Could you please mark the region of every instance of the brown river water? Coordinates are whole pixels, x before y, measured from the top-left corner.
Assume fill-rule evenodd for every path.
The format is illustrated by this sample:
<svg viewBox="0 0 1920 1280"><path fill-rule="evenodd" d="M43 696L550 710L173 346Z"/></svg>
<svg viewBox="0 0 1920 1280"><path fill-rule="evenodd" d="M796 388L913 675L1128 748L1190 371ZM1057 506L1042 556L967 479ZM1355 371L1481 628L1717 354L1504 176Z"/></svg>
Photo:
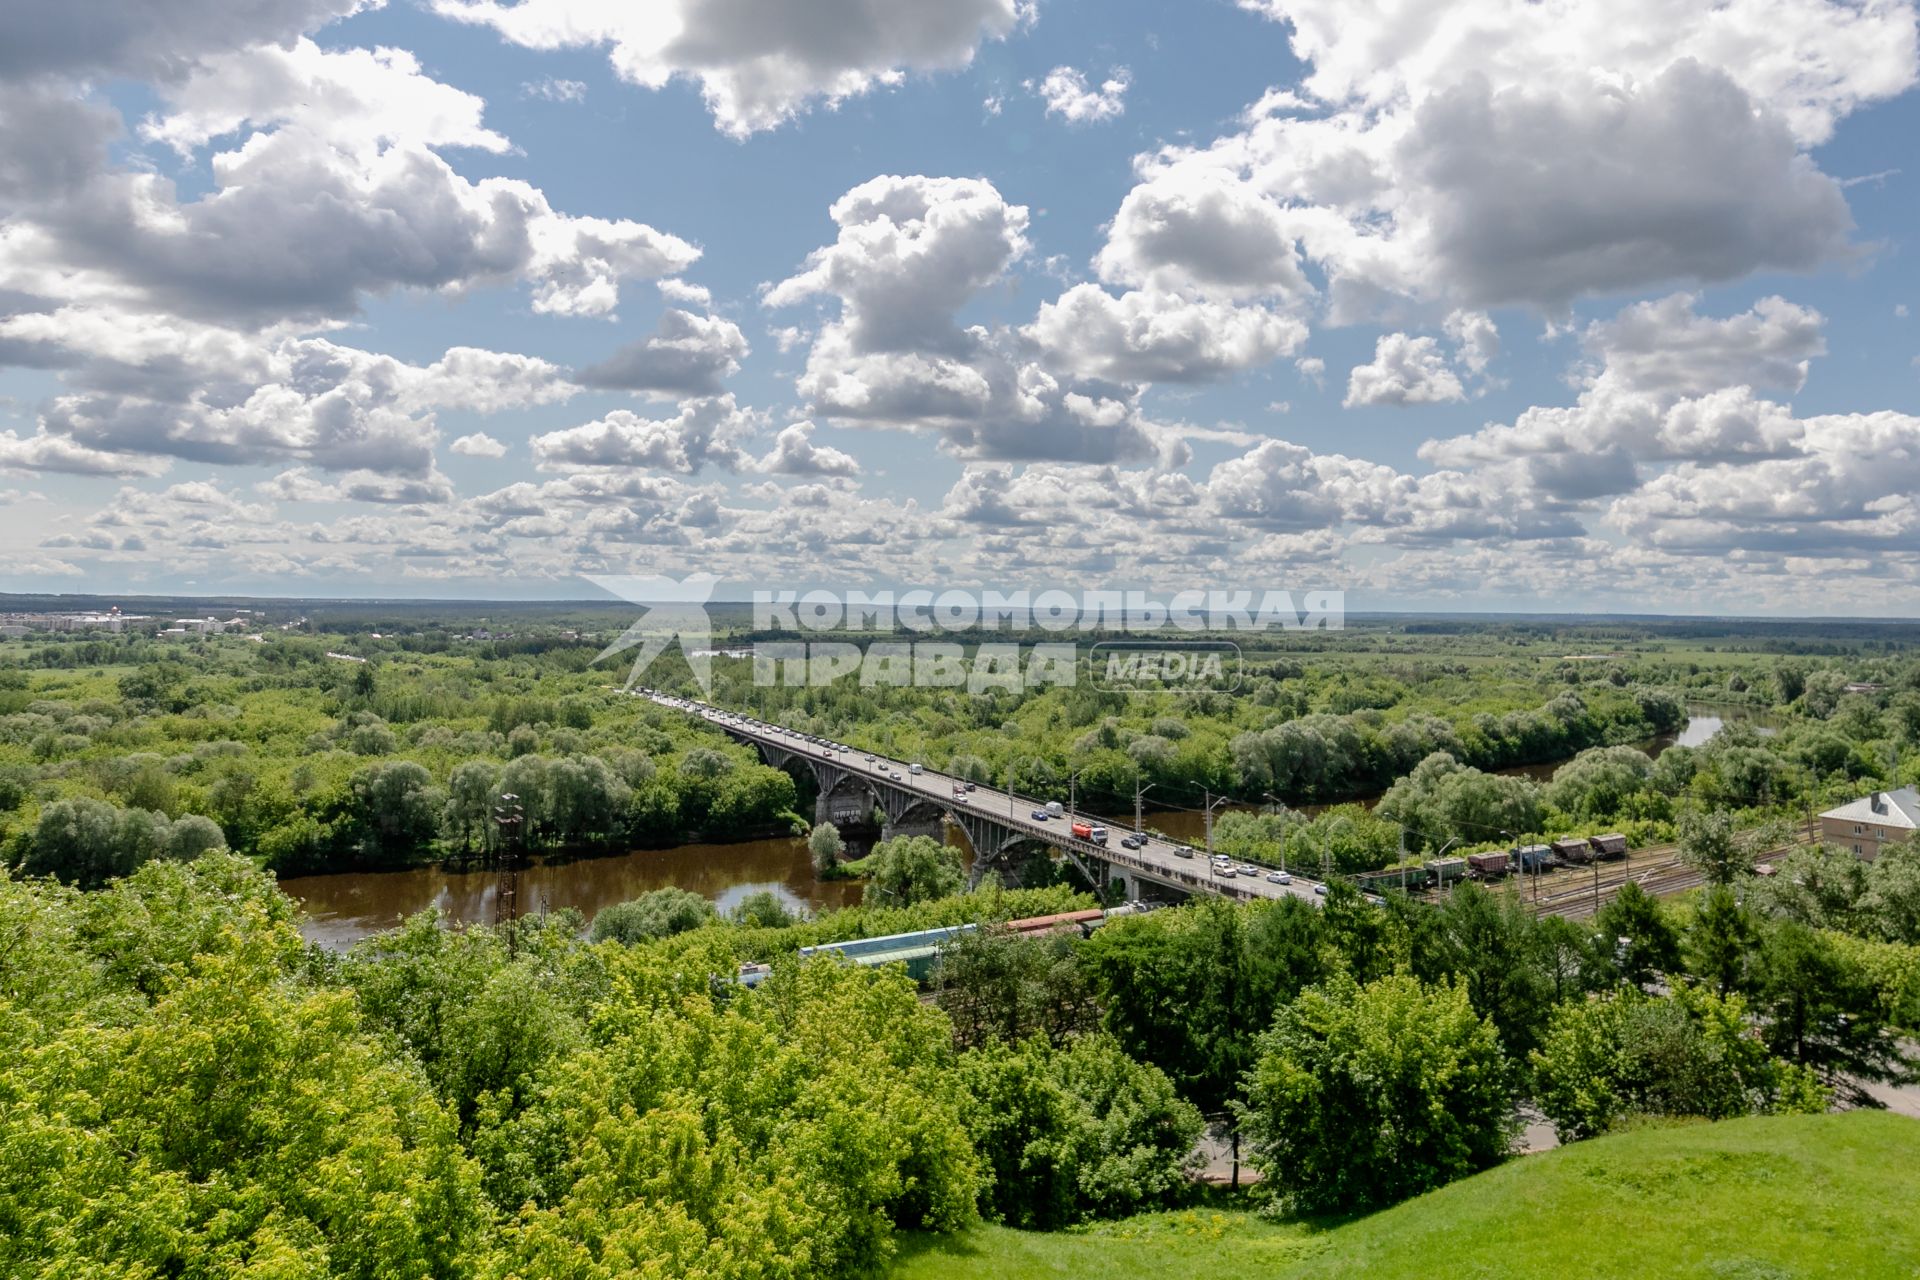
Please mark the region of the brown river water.
<svg viewBox="0 0 1920 1280"><path fill-rule="evenodd" d="M675 885L707 896L723 914L755 891L770 890L791 909L819 912L858 903L863 888L858 881L815 881L803 840L781 837L722 844L698 844L596 857L539 860L521 871L519 893L523 914L574 907L590 920L602 907ZM398 871L344 873L283 879L280 887L304 909L303 936L330 949L343 949L372 934L395 927L406 916L434 906L450 921L468 923L494 920L498 873L487 869L461 870L427 865ZM1755 719L1770 732L1765 716L1743 708L1690 707L1691 719L1682 733L1644 745L1651 755L1673 745L1700 745L1728 719ZM1145 823L1168 835L1198 845L1204 841L1204 817L1194 810L1148 810ZM1501 772L1545 780L1560 762L1515 767ZM1129 826L1130 815L1115 812L1105 815L1115 826ZM965 850L963 837L951 829L947 839ZM1326 806L1305 805L1299 808L1311 814ZM1359 801L1371 807L1378 796Z"/></svg>

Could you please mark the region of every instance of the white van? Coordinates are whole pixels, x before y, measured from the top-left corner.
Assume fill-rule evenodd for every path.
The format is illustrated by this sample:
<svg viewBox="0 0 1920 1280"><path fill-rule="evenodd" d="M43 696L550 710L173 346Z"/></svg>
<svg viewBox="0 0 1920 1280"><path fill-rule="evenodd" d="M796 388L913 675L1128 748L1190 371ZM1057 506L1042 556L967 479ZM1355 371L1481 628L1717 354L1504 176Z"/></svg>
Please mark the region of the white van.
<svg viewBox="0 0 1920 1280"><path fill-rule="evenodd" d="M923 771L922 765L915 763L910 765L910 773L914 775L920 775Z"/></svg>

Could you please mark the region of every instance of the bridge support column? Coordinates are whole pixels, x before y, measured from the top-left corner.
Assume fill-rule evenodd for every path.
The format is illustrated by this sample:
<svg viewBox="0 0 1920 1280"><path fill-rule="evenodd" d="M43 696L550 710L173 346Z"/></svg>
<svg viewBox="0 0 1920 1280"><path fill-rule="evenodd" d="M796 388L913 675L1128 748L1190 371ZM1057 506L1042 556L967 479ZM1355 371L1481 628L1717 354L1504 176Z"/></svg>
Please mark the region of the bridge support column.
<svg viewBox="0 0 1920 1280"><path fill-rule="evenodd" d="M916 817L903 821L889 821L881 828L881 836L883 840L904 836L922 835L938 840L945 840L945 821L938 815L930 818Z"/></svg>

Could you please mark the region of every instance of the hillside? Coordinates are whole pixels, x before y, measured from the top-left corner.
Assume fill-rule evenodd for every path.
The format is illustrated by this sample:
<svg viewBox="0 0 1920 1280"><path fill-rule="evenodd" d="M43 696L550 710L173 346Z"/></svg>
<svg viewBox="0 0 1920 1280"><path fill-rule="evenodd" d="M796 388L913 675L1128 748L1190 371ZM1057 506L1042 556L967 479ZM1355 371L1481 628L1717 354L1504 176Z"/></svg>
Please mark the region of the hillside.
<svg viewBox="0 0 1920 1280"><path fill-rule="evenodd" d="M1882 1113L1856 1112L1841 1115L1752 1119L1625 1133L1521 1160L1331 1231L1265 1223L1249 1215L1203 1211L1142 1217L1080 1233L1044 1235L984 1227L957 1241L910 1241L892 1280L976 1277L1011 1280L1097 1275L1106 1280L1188 1275L1220 1280L1364 1276L1369 1280L1442 1276L1477 1280L1699 1276L1736 1280L1778 1280L1800 1276L1910 1277L1920 1273L1920 1225L1911 1212L1920 1195L1920 1122Z"/></svg>

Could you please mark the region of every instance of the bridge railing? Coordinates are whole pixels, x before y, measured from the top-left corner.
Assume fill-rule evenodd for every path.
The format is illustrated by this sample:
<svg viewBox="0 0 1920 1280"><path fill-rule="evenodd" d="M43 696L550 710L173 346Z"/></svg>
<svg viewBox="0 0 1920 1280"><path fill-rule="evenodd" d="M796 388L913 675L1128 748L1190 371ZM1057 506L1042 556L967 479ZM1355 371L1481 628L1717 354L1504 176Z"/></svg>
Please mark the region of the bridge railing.
<svg viewBox="0 0 1920 1280"><path fill-rule="evenodd" d="M1060 834L1058 829L1009 814L1004 816L979 808L969 808L972 816L1064 848L1069 847L1079 854L1133 870L1159 879L1217 894L1240 898L1262 896L1245 886L1223 882L1218 876L1197 874L1143 859L1067 834ZM727 730L779 746L783 735L745 726L725 724ZM919 788L895 782L889 777L879 776L867 780L910 793L943 808L936 797L923 796ZM1006 799L1011 807L1022 801L1016 794L987 788L983 793L989 797Z"/></svg>

